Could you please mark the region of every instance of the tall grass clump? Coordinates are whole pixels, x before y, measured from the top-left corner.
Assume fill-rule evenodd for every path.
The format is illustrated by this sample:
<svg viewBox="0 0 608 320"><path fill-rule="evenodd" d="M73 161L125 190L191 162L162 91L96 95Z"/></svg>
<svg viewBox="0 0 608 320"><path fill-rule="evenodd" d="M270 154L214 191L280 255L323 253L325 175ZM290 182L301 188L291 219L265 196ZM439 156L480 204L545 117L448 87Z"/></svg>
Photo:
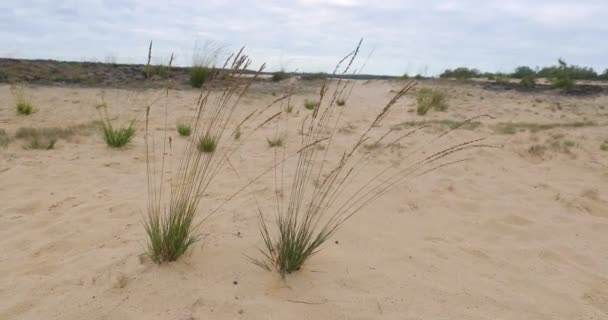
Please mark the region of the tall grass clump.
<svg viewBox="0 0 608 320"><path fill-rule="evenodd" d="M436 89L426 88L422 88L416 93L417 107L417 113L420 115L425 115L429 110L433 109L437 111L444 111L448 109L447 101L447 97L445 93L441 91Z"/></svg>
<svg viewBox="0 0 608 320"><path fill-rule="evenodd" d="M84 132L84 130L88 130L91 126L90 124L83 124L81 125L76 125L63 128L59 127L47 127L43 128L25 127L20 127L15 134L15 138L25 140L22 148L26 149L49 150L54 148L59 139L66 139L76 134Z"/></svg>
<svg viewBox="0 0 608 320"><path fill-rule="evenodd" d="M286 137L284 136L278 135L271 138L267 138L267 142L270 148L278 147L282 147L285 143Z"/></svg>
<svg viewBox="0 0 608 320"><path fill-rule="evenodd" d="M160 160L155 159L156 144L150 129L151 106L147 107L145 135L148 188L148 202L147 213L144 219L144 226L148 239L148 254L152 261L159 263L174 261L187 252L190 247L201 239L201 229L203 222L216 212L232 197L213 209L206 208L206 214L199 220L198 213L200 203L215 179L240 145L244 143L249 133L239 140L230 137L237 129L240 137L244 122L253 121L261 114L256 110L240 121L233 132L227 131L237 113L240 101L264 67L264 64L253 77L240 77L241 73L252 63L242 50L230 56L221 70L232 79L220 92L211 93L206 83L202 86L195 113L190 120L192 128L192 138L188 140L183 149L177 153L178 157L176 171L170 168L173 153L171 139L165 130L162 139ZM165 129L167 121L168 102L164 106ZM165 98L169 97L170 84L167 88ZM175 172L168 177L166 171ZM208 82L214 81L213 76Z"/></svg>
<svg viewBox="0 0 608 320"><path fill-rule="evenodd" d="M201 88L203 84L210 80L214 71L214 66L222 54L224 48L217 43L212 41L207 41L201 44L197 41L195 45L192 64L190 71L190 85L195 88Z"/></svg>
<svg viewBox="0 0 608 320"><path fill-rule="evenodd" d="M260 258L251 258L252 262L266 270L278 272L282 276L297 271L352 217L397 184L444 167L462 162L468 158L453 158L466 150L485 147L481 139L467 140L454 144L442 138L455 130L450 130L414 148L397 163L381 168L377 158L396 147L400 141L411 138L420 128L415 128L405 134L396 130L382 128L382 124L398 101L414 87L414 82L409 82L388 101L360 135L356 136L350 145L334 141L335 134L339 131L344 108L337 108L336 99L342 96L346 98L355 82L338 79L335 83L322 85L319 95L319 107L314 109L311 115L302 120L302 136L297 138L302 144L294 154L285 154L284 149L275 149L274 184L275 218L270 220L258 207L260 231L263 242ZM349 71L359 51L360 45L339 63L334 72L343 74ZM366 143L378 146L369 151L361 150Z"/></svg>
<svg viewBox="0 0 608 320"><path fill-rule="evenodd" d="M107 112L107 105L104 101L97 107L99 115L99 120L102 127L104 140L108 146L116 148L120 148L125 146L131 141L135 134L135 120L131 120L125 123L121 123L117 125L113 124L113 122L110 118Z"/></svg>
<svg viewBox="0 0 608 320"><path fill-rule="evenodd" d="M25 93L25 90L23 86L11 86L11 92L16 99L16 103L15 105L17 113L21 115L28 115L32 113L34 108L32 104L27 97Z"/></svg>

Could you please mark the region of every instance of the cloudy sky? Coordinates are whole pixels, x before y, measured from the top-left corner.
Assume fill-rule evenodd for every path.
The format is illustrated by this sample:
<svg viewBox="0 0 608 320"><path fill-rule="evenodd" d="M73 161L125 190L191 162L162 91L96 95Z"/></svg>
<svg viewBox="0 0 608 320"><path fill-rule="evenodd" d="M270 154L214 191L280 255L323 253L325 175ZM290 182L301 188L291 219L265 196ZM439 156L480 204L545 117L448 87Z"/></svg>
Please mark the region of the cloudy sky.
<svg viewBox="0 0 608 320"><path fill-rule="evenodd" d="M214 41L232 51L245 44L255 62L267 62L270 70L278 69L311 71L329 71L341 56L352 50L360 38L364 37L364 57L373 52L365 70L369 73L384 74L420 73L435 74L446 68L468 66L490 71L508 71L519 65L541 66L552 64L561 56L570 63L591 66L600 72L608 67L608 0L315 0L280 1L276 0L235 1L205 0L184 1L153 0L1 0L0 5L0 56L7 57L129 62L142 62L146 61L148 41L154 40L154 61L163 62L174 50L179 65L191 64L195 42Z"/></svg>

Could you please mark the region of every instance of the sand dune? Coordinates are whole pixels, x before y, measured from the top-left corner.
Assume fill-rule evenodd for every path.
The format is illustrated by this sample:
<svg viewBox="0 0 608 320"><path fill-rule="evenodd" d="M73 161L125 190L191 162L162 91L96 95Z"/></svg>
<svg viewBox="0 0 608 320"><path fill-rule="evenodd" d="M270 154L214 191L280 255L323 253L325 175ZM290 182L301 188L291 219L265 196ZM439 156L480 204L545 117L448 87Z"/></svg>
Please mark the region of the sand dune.
<svg viewBox="0 0 608 320"><path fill-rule="evenodd" d="M419 84L444 88L450 96L448 112L432 112L423 117L415 114L415 96L406 96L382 126L408 126L402 122L453 120L460 121L481 114L491 114L497 119L483 119L477 128L458 131L457 138L486 137L501 148L475 150L471 161L434 172L399 186L358 214L301 270L284 280L249 263L246 256L255 256L262 240L258 233L256 199L261 209L272 212L273 193L268 190L272 177L265 178L233 200L204 226L205 237L184 259L160 266L145 259L145 233L141 223L146 207L146 191L143 120L145 100L163 93L159 90L136 91L105 89L104 94L113 116L139 119L135 141L124 150L109 149L94 129L59 141L53 150L24 150L16 139L0 155L0 319L514 319L608 319L608 152L599 149L608 136L608 96L566 97L553 94L529 94L483 90L478 87L444 82ZM37 112L30 116L16 116L8 86L0 86L0 127L13 134L23 126L49 127L88 124L98 118L94 107L100 100L101 89L37 87L28 90ZM266 138L274 135L274 126L263 129L237 153L232 162L240 174L226 169L215 182L200 209L212 208L270 163ZM345 143L367 124L400 85L396 82L371 81L358 84L348 103L338 140ZM242 114L268 103L286 89L279 84L258 83L243 101ZM172 131L175 121L192 113L198 92L186 90L171 92L169 122ZM315 97L316 87L305 87L294 97L294 121L304 119L303 100ZM380 157L379 165L401 160L409 144ZM159 134L164 127L159 104L154 107L153 127ZM520 124L513 134L501 134L498 123ZM439 123L424 131L419 139L429 139L441 128ZM553 126L529 130L529 124L549 124ZM290 135L297 135L298 125L289 127ZM184 143L183 138L175 137L177 150ZM565 126L590 121L594 124Z"/></svg>

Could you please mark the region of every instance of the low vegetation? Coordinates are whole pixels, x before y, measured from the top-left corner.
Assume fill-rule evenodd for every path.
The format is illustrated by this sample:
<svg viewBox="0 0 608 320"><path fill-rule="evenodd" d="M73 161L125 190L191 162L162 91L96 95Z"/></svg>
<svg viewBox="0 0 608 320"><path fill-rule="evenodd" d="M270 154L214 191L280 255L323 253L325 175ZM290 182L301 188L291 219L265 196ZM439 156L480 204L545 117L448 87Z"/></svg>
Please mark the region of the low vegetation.
<svg viewBox="0 0 608 320"><path fill-rule="evenodd" d="M336 99L336 104L339 106L344 106L346 103L345 99L341 98L337 98L339 99Z"/></svg>
<svg viewBox="0 0 608 320"><path fill-rule="evenodd" d="M282 70L280 71L274 72L272 75L272 81L275 82L279 82L287 79L290 78L290 75L284 71Z"/></svg>
<svg viewBox="0 0 608 320"><path fill-rule="evenodd" d="M534 123L514 122L500 123L495 126L494 129L495 132L501 134L514 134L521 131L525 131L536 132L558 128L578 128L583 127L594 126L596 123L589 121L579 121L581 122L559 123L550 123L542 124Z"/></svg>
<svg viewBox="0 0 608 320"><path fill-rule="evenodd" d="M201 136L198 141L197 148L200 152L205 153L211 153L215 152L218 143L217 139L213 136L209 134L204 134L206 135Z"/></svg>
<svg viewBox="0 0 608 320"><path fill-rule="evenodd" d="M417 113L420 115L424 115L432 109L438 111L446 111L448 107L447 102L447 98L446 94L442 91L437 89L425 88L419 89L416 95L417 105Z"/></svg>
<svg viewBox="0 0 608 320"><path fill-rule="evenodd" d="M107 104L104 102L97 107L99 112L100 122L103 130L103 134L104 140L108 146L115 148L120 148L125 146L131 141L135 134L135 121L133 120L115 125L108 115L107 110Z"/></svg>
<svg viewBox="0 0 608 320"><path fill-rule="evenodd" d="M204 83L208 80L210 76L212 71L210 67L204 66L193 66L190 71L190 85L195 88L201 88Z"/></svg>
<svg viewBox="0 0 608 320"><path fill-rule="evenodd" d="M318 107L319 104L318 101L317 101L306 99L304 103L304 107L308 110L313 110Z"/></svg>
<svg viewBox="0 0 608 320"><path fill-rule="evenodd" d="M267 138L267 142L269 146L269 147L273 148L274 147L281 147L284 145L286 138L285 136L278 135L276 136L271 138Z"/></svg>
<svg viewBox="0 0 608 320"><path fill-rule="evenodd" d="M22 86L11 86L11 92L16 100L16 110L18 114L23 115L28 115L32 113L34 108L32 104L27 97L25 92L25 88Z"/></svg>
<svg viewBox="0 0 608 320"><path fill-rule="evenodd" d="M475 69L471 69L463 67L460 67L453 70L449 69L445 70L441 75L440 73L440 78L445 78L464 79L468 79L477 78L481 77L481 73L479 70Z"/></svg>
<svg viewBox="0 0 608 320"><path fill-rule="evenodd" d="M87 124L76 125L63 128L61 127L48 127L42 128L26 127L22 127L17 130L14 138L26 141L22 144L25 149L32 149L49 150L54 148L59 139L67 139L75 135L88 134L96 125L95 121Z"/></svg>
<svg viewBox="0 0 608 320"><path fill-rule="evenodd" d="M600 145L600 149L603 151L608 151L608 140L604 140L602 144Z"/></svg>
<svg viewBox="0 0 608 320"><path fill-rule="evenodd" d="M186 122L178 122L176 126L177 131L180 136L185 136L183 137L190 136L192 132L192 128L190 124Z"/></svg>

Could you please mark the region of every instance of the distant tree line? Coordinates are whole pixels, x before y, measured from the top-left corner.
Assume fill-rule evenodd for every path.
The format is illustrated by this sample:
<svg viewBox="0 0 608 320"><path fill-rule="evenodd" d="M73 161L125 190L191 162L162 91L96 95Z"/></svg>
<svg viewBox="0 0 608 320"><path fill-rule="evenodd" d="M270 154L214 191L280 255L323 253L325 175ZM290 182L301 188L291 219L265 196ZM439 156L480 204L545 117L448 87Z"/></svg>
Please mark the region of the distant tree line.
<svg viewBox="0 0 608 320"><path fill-rule="evenodd" d="M567 88L574 86L577 80L599 80L608 81L608 68L602 74L596 72L593 68L567 64L563 59L559 59L557 65L533 69L527 66L519 66L511 73L496 73L482 72L477 69L463 67L445 70L440 76L440 78L466 79L479 78L485 78L499 82L507 81L510 79L519 79L521 84L527 86L535 86L535 79L542 78L548 79L554 87Z"/></svg>

